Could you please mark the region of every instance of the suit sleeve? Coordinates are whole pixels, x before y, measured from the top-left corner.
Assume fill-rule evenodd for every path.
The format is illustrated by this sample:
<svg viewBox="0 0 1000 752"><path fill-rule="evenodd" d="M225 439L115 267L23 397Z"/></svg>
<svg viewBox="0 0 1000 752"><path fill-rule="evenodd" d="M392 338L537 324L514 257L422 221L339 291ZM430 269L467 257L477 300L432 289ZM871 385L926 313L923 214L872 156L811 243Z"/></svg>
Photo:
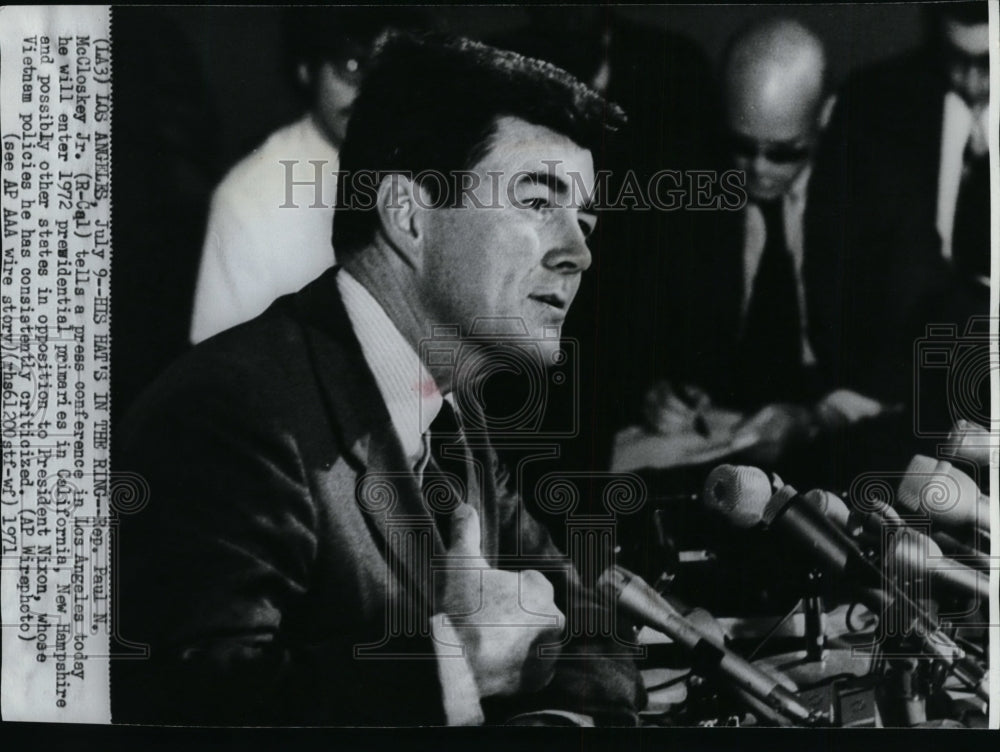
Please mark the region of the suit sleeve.
<svg viewBox="0 0 1000 752"><path fill-rule="evenodd" d="M547 709L564 710L592 717L600 725L634 725L637 721L637 714L645 706L646 696L640 675L626 644L632 642L631 623L618 617L611 601L582 579L576 565L554 543L547 529L526 510L519 494L511 490L509 474L501 462L495 458L494 472L499 496L500 522L500 546L502 551L517 551L525 561L525 568L535 568L533 562L548 562L545 573L553 581L557 604L566 615L567 631L554 678L546 688L535 694L504 703L485 703L489 720L491 709L509 717L516 713Z"/></svg>
<svg viewBox="0 0 1000 752"><path fill-rule="evenodd" d="M317 639L292 632L310 610L338 606L310 601L310 576L320 549L317 538L317 507L311 497L298 451L288 432L268 423L265 399L244 396L252 390L184 388L150 399L117 434L116 469L141 474L151 491L147 507L119 516L116 627L120 639L149 645L149 658L112 661L112 693L115 722L207 724L282 724L389 725L445 723L441 689L435 660L354 660L353 645L371 640L373 635L333 634ZM425 637L419 651L433 655L431 639Z"/></svg>

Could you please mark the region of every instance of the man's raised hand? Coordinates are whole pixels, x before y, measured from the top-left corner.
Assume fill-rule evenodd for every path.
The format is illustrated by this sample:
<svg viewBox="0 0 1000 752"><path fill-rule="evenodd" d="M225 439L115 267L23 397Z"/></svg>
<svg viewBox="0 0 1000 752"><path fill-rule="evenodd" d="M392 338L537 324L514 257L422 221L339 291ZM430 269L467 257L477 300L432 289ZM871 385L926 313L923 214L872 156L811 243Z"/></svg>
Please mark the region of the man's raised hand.
<svg viewBox="0 0 1000 752"><path fill-rule="evenodd" d="M535 569L516 572L493 569L482 556L479 515L470 505L462 504L453 515L447 568L437 573L436 587L435 620L447 616L458 636L482 697L535 691L545 686L553 676L555 655L541 655L540 646L558 642L566 619L554 602L552 584Z"/></svg>

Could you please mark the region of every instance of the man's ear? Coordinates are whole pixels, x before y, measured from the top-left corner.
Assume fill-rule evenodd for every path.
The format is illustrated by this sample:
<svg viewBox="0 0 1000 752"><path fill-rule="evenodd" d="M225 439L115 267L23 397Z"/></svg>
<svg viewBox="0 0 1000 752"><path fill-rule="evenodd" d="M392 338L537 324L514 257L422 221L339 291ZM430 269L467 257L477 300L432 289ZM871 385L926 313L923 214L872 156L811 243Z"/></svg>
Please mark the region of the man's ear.
<svg viewBox="0 0 1000 752"><path fill-rule="evenodd" d="M407 263L414 267L420 265L425 234L425 222L429 201L421 186L409 176L397 173L392 173L383 177L378 186L376 206L382 229L391 244Z"/></svg>
<svg viewBox="0 0 1000 752"><path fill-rule="evenodd" d="M837 101L837 97L836 94L829 94L821 105L819 117L819 125L821 130L825 130L829 123Z"/></svg>

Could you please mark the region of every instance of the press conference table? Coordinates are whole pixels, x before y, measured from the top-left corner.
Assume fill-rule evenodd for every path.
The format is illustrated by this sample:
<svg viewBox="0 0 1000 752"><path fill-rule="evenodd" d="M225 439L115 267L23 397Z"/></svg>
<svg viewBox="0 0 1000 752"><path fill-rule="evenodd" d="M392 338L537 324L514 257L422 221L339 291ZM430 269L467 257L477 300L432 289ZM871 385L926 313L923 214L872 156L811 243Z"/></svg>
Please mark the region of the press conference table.
<svg viewBox="0 0 1000 752"><path fill-rule="evenodd" d="M726 636L730 646L793 693L829 682L835 678L864 677L875 668L878 655L872 648L877 620L865 607L840 604L825 612L824 619L825 648L820 661L810 659L805 648L805 615L799 610L781 621L782 617L720 617L715 620ZM656 725L657 720L689 700L688 679L692 671L682 655L657 661L656 656L668 655L672 644L668 637L646 626L638 634L638 642L648 648L641 673L650 698L641 716L643 724ZM969 712L967 717L980 719L984 729L987 722L987 705L954 679L949 679L944 688L959 709ZM876 716L875 725L882 725ZM796 641L802 646L795 650Z"/></svg>

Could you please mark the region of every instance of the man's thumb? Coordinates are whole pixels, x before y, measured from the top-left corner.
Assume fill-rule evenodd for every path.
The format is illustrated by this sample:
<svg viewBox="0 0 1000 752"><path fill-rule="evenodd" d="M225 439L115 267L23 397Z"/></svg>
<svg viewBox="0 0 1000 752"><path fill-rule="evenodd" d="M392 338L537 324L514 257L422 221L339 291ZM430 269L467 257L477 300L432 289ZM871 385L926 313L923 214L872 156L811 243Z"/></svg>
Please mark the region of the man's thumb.
<svg viewBox="0 0 1000 752"><path fill-rule="evenodd" d="M475 509L469 503L462 503L454 511L451 518L451 545L448 553L467 556L481 556L481 541L480 518Z"/></svg>

